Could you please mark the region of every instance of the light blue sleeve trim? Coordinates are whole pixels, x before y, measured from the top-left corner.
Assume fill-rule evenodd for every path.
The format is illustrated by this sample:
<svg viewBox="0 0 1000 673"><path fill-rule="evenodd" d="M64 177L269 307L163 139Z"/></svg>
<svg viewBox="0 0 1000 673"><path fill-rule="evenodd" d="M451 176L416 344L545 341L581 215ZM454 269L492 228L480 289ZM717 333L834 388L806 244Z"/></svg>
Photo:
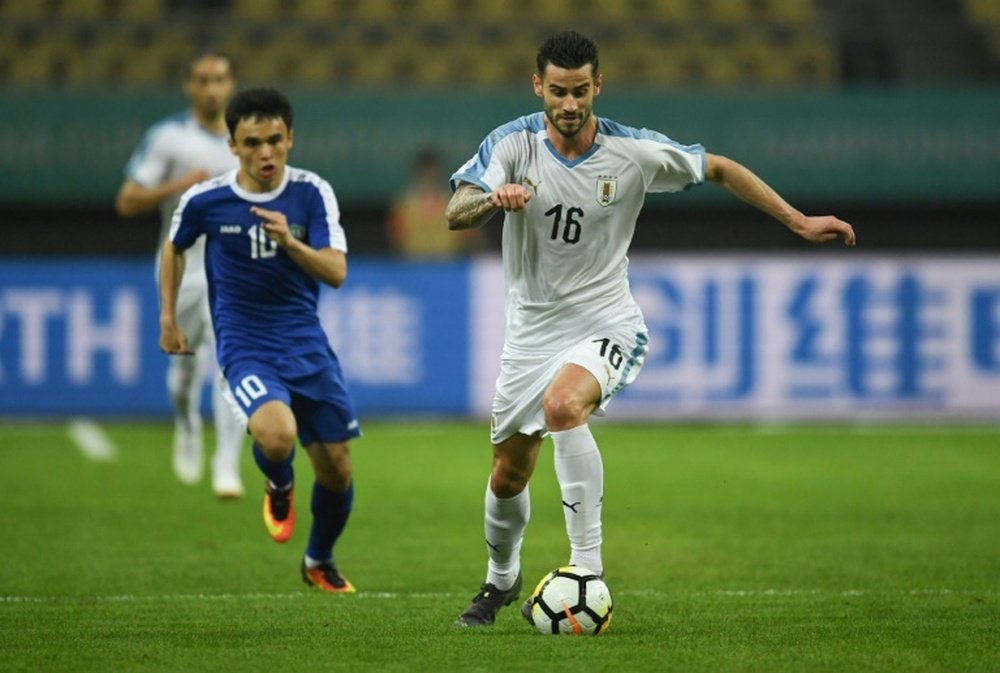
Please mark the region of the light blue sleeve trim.
<svg viewBox="0 0 1000 673"><path fill-rule="evenodd" d="M456 172L449 180L451 188L455 190L460 182L467 182L479 186L488 192L493 190L481 180L491 161L494 149L498 143L512 134L519 132L525 132L536 133L544 129L543 113L538 112L515 119L493 130L480 145L476 155Z"/></svg>
<svg viewBox="0 0 1000 673"><path fill-rule="evenodd" d="M668 145L688 154L698 155L700 159L700 174L697 180L685 185L684 190L704 183L706 168L706 150L702 145L697 143L689 145L685 145L671 139L660 132L648 129L639 129L621 124L601 117L598 121L598 131L607 136L630 138L641 140L650 140Z"/></svg>

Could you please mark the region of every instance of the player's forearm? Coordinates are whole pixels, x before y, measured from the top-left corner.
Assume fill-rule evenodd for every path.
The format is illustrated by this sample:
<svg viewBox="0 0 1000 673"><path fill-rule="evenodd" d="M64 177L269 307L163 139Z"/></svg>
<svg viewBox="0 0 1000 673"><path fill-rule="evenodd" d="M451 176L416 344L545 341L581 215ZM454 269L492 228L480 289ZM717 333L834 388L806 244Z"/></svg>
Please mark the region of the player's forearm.
<svg viewBox="0 0 1000 673"><path fill-rule="evenodd" d="M185 267L185 257L183 252L178 250L171 241L167 240L163 246L161 255L159 281L160 303L160 320L161 326L174 324L176 318L176 302Z"/></svg>
<svg viewBox="0 0 1000 673"><path fill-rule="evenodd" d="M737 162L718 155L707 155L706 178L714 182L742 200L773 217L797 233L799 222L806 216L789 204L773 189L751 171Z"/></svg>
<svg viewBox="0 0 1000 673"><path fill-rule="evenodd" d="M119 191L115 203L116 212L123 217L131 217L154 211L164 199L185 187L180 180L172 180L154 188L145 187L129 180Z"/></svg>
<svg viewBox="0 0 1000 673"><path fill-rule="evenodd" d="M292 243L284 248L287 254L304 272L326 284L336 288L340 287L346 279L347 271L346 255L342 252L328 248L317 250L294 238Z"/></svg>
<svg viewBox="0 0 1000 673"><path fill-rule="evenodd" d="M468 184L464 184L458 188L447 205L445 214L450 230L454 231L478 227L485 223L499 207L493 201L491 194L485 193L479 188Z"/></svg>

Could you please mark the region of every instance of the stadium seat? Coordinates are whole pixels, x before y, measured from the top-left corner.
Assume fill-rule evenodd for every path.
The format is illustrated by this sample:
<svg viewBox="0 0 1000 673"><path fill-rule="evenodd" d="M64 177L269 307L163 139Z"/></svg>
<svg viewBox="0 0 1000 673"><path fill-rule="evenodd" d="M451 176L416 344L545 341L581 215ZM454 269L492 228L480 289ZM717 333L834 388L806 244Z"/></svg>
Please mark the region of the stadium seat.
<svg viewBox="0 0 1000 673"><path fill-rule="evenodd" d="M699 0L650 0L637 3L633 0L630 15L631 19L639 23L651 21L662 22L672 26L687 24L696 19L698 12ZM604 3L613 8L614 3Z"/></svg>
<svg viewBox="0 0 1000 673"><path fill-rule="evenodd" d="M74 87L103 86L112 85L120 80L124 64L134 50L128 35L121 31L107 29L100 32L99 36L87 46L79 46L75 57L68 63L66 75L68 85Z"/></svg>
<svg viewBox="0 0 1000 673"><path fill-rule="evenodd" d="M283 18L287 4L281 0L231 0L230 16L236 19L250 21L272 22Z"/></svg>
<svg viewBox="0 0 1000 673"><path fill-rule="evenodd" d="M966 13L976 22L987 24L996 24L1000 23L1000 3L996 0L964 0L963 4Z"/></svg>
<svg viewBox="0 0 1000 673"><path fill-rule="evenodd" d="M349 18L371 23L391 22L400 19L400 3L396 0L354 0L347 10Z"/></svg>
<svg viewBox="0 0 1000 673"><path fill-rule="evenodd" d="M762 13L769 21L785 24L799 24L814 23L816 19L816 11L813 0L756 0L761 3Z"/></svg>
<svg viewBox="0 0 1000 673"><path fill-rule="evenodd" d="M19 50L9 65L8 74L8 83L17 86L35 88L42 88L58 84L64 73L67 62L74 57L75 48L71 37L60 32L53 31Z"/></svg>
<svg viewBox="0 0 1000 673"><path fill-rule="evenodd" d="M161 21L167 14L167 0L127 0L118 4L118 7L115 15L117 19L132 22L146 22Z"/></svg>
<svg viewBox="0 0 1000 673"><path fill-rule="evenodd" d="M190 60L195 56L196 48L189 33L178 27L155 31L149 37L141 33L135 36L130 53L123 64L122 71L122 84L134 87L150 87L180 81Z"/></svg>
<svg viewBox="0 0 1000 673"><path fill-rule="evenodd" d="M701 10L709 21L721 24L744 24L751 18L748 0L704 0L701 4Z"/></svg>
<svg viewBox="0 0 1000 673"><path fill-rule="evenodd" d="M334 0L297 0L292 7L291 14L292 18L300 21L309 22L318 22L333 21L344 16L344 11L343 4Z"/></svg>
<svg viewBox="0 0 1000 673"><path fill-rule="evenodd" d="M42 20L49 16L49 7L48 3L37 0L3 0L0 4L0 18L6 25L9 22L25 22Z"/></svg>
<svg viewBox="0 0 1000 673"><path fill-rule="evenodd" d="M105 18L108 14L109 8L106 0L58 0L55 6L55 15L63 20L80 21L97 21Z"/></svg>

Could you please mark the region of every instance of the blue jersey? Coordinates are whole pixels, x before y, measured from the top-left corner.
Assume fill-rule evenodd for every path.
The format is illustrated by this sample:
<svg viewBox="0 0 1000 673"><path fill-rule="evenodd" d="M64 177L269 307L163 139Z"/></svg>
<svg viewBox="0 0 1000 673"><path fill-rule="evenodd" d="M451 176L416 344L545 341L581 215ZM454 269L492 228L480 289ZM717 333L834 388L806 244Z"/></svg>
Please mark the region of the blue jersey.
<svg viewBox="0 0 1000 673"><path fill-rule="evenodd" d="M201 235L206 238L205 263L212 317L217 339L217 358L223 370L240 357L273 362L304 362L314 359L302 356L330 354L327 337L321 327L317 313L319 282L300 268L263 230L260 218L250 213L253 206L284 213L293 236L316 250L328 247L347 252L346 237L339 221L339 208L331 186L313 172L287 167L281 185L269 193L252 193L238 187L235 170L195 185L183 195L173 218L169 239L180 249L187 250Z"/></svg>

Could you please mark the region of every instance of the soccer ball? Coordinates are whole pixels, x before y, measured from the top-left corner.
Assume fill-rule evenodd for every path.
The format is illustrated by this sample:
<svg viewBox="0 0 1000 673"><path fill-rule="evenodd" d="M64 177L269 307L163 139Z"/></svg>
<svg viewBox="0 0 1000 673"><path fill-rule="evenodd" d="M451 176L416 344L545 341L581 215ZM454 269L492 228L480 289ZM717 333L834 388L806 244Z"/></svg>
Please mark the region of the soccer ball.
<svg viewBox="0 0 1000 673"><path fill-rule="evenodd" d="M536 628L544 634L598 635L606 630L611 621L613 602L609 589L603 580L591 570L578 566L563 566L545 575L537 585L530 598L531 620Z"/></svg>

